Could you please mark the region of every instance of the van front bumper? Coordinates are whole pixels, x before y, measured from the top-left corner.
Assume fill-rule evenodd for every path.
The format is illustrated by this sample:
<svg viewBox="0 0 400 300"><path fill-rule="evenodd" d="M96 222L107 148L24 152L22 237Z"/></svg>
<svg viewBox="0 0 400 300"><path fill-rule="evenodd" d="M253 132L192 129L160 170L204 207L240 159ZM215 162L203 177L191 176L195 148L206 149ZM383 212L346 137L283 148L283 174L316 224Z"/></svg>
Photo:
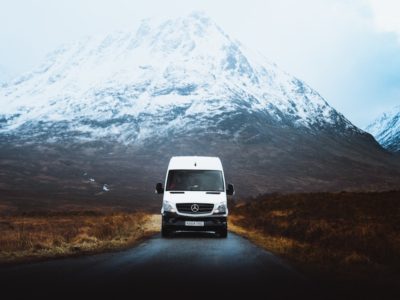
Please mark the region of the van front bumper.
<svg viewBox="0 0 400 300"><path fill-rule="evenodd" d="M163 227L176 231L217 231L227 226L227 217L225 216L212 215L208 216L198 216L194 217L178 215L179 214L173 213L168 212L163 214L162 219ZM185 223L187 221L204 221L204 226L186 226Z"/></svg>

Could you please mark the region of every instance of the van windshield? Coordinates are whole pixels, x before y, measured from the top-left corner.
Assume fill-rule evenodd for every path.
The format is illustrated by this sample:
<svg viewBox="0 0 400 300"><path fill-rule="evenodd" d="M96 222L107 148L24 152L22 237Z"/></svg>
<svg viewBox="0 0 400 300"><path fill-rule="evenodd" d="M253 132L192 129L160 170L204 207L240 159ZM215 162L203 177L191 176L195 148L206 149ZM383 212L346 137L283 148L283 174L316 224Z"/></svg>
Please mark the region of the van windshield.
<svg viewBox="0 0 400 300"><path fill-rule="evenodd" d="M224 184L223 179L222 172L218 170L170 170L168 174L166 189L168 191L215 191L224 192Z"/></svg>

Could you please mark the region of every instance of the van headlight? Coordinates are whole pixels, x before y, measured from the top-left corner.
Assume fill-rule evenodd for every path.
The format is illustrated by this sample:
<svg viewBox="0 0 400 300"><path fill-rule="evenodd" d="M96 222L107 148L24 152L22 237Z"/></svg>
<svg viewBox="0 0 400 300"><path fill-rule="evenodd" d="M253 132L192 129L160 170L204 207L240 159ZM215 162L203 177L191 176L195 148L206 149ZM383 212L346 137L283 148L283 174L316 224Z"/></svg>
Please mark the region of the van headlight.
<svg viewBox="0 0 400 300"><path fill-rule="evenodd" d="M170 212L174 213L176 212L174 208L168 201L164 201L163 208L165 213L166 212Z"/></svg>
<svg viewBox="0 0 400 300"><path fill-rule="evenodd" d="M225 214L227 210L225 203L220 203L216 209L214 211L215 214Z"/></svg>

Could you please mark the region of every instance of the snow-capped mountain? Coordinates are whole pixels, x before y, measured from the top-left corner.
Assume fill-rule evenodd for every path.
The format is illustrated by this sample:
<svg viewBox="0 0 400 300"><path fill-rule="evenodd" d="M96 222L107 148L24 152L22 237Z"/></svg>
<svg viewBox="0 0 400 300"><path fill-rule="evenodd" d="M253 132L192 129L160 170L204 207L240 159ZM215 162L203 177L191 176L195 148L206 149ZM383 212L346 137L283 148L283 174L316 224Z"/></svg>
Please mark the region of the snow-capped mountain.
<svg viewBox="0 0 400 300"><path fill-rule="evenodd" d="M0 90L0 132L33 138L43 138L53 142L69 134L74 138L89 140L105 139L116 140L125 144L136 143L158 136L194 131L211 131L233 135L237 138L249 125L247 120L261 120L265 124L274 124L311 130L332 130L340 132L360 131L335 110L314 90L305 83L281 70L277 66L234 41L211 20L202 14L195 13L188 16L156 24L148 20L143 22L136 32L118 32L103 36L92 37L58 49L36 70L17 79Z"/></svg>
<svg viewBox="0 0 400 300"><path fill-rule="evenodd" d="M396 152L400 152L400 106L396 106L392 111L385 113L374 121L373 123L366 127L366 131L372 134L381 145L388 150Z"/></svg>
<svg viewBox="0 0 400 300"><path fill-rule="evenodd" d="M118 199L130 205L148 205L146 201L152 194L155 182L162 181L169 158L175 155L199 155L218 156L222 159L227 180L236 184L237 195L254 195L267 192L282 192L392 189L400 184L400 162L394 161L369 134L357 128L331 106L311 87L234 40L204 14L195 13L188 16L159 23L150 20L144 21L137 30L93 37L62 47L51 54L39 68L0 87L0 191L1 199L31 199L27 195L39 195L34 199L84 199L109 199L114 204ZM159 207L159 201L154 198L152 203Z"/></svg>

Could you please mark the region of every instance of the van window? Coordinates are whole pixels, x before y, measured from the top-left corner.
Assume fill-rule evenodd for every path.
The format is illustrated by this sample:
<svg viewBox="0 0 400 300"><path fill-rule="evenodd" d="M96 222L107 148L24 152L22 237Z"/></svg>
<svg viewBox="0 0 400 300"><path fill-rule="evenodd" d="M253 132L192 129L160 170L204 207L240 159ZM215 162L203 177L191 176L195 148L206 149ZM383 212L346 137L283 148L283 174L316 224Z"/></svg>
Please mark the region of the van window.
<svg viewBox="0 0 400 300"><path fill-rule="evenodd" d="M168 174L166 189L168 191L172 191L176 190L181 191L215 191L224 192L224 184L223 179L222 172L218 170L170 170Z"/></svg>

